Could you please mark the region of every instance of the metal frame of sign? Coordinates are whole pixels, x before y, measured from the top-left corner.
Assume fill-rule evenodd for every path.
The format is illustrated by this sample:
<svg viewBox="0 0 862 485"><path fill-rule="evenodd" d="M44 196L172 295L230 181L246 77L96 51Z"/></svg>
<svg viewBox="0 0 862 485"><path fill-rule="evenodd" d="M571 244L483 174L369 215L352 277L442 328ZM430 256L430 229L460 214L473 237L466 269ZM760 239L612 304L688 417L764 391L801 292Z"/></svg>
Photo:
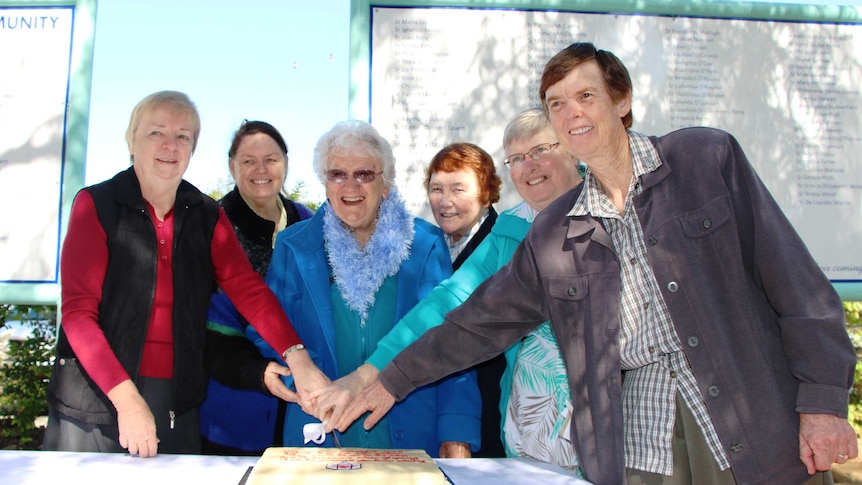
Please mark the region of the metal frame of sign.
<svg viewBox="0 0 862 485"><path fill-rule="evenodd" d="M55 198L59 205L58 242L54 254L45 257L56 257L57 265L52 278L35 281L0 281L0 303L17 304L57 304L59 300L59 253L74 195L84 184L87 139L91 85L97 0L48 0L20 1L0 0L0 11L8 9L19 9L72 8L73 20L67 85L62 157L61 181L58 193L44 195ZM8 207L3 210L17 210Z"/></svg>

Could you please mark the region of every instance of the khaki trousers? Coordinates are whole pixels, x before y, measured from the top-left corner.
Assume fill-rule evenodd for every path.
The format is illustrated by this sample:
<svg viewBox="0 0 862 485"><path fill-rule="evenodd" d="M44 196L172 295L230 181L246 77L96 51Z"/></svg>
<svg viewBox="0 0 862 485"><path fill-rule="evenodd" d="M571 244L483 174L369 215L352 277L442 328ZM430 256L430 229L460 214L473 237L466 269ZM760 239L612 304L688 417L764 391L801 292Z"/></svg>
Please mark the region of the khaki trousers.
<svg viewBox="0 0 862 485"><path fill-rule="evenodd" d="M626 469L627 485L736 485L736 481L730 468L725 470L720 470L694 417L679 393L676 395L676 415L672 445L673 453L673 476L668 476L632 469ZM832 472L822 472L814 475L802 485L833 485Z"/></svg>

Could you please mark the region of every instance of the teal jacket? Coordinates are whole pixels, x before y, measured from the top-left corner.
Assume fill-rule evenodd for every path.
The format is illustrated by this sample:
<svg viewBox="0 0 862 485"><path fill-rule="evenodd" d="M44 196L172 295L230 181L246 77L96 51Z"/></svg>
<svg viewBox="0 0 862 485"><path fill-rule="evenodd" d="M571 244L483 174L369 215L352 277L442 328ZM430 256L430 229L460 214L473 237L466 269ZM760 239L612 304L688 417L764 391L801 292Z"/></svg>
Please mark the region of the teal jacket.
<svg viewBox="0 0 862 485"><path fill-rule="evenodd" d="M336 355L336 339L331 298L330 270L324 245L323 232L324 211L322 207L312 218L292 225L278 235L266 281L282 305L316 365L332 380L340 377ZM474 372L456 374L435 384L422 387L394 407L388 415L392 447L400 449L424 449L433 457L439 456L439 447L443 440L469 443L473 452L479 449L481 402ZM447 247L439 228L421 219L414 219L415 234L408 259L403 262L398 273L395 321L399 319L451 273L451 263ZM303 412L297 404L288 404L285 420L284 446L303 446L302 425L319 421ZM257 336L256 343L271 356L276 357L271 349ZM332 446L328 437L323 446Z"/></svg>
<svg viewBox="0 0 862 485"><path fill-rule="evenodd" d="M436 287L418 304L402 318L386 336L378 342L377 349L368 359L368 363L381 370L401 351L417 339L430 328L442 324L446 313L463 303L472 293L476 287L509 262L517 247L526 235L532 224L524 218L515 214L517 207L500 214L490 233L455 273ZM505 351L506 369L501 379L501 394L500 407L501 417L505 415L511 388L513 369L521 343L517 343Z"/></svg>

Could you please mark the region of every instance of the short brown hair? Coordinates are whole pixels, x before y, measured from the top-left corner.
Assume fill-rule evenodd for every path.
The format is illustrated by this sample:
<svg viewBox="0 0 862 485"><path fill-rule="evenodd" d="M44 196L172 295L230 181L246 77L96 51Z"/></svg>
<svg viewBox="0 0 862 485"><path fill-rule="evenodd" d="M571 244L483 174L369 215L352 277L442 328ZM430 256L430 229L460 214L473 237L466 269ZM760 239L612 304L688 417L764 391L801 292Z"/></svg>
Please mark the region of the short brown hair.
<svg viewBox="0 0 862 485"><path fill-rule="evenodd" d="M453 172L468 169L473 171L477 177L479 188L479 201L482 205L495 203L499 201L502 182L496 171L493 159L485 150L475 144L463 142L458 142L445 146L433 157L426 170L424 185L427 193L429 189L431 176L438 171L447 172Z"/></svg>
<svg viewBox="0 0 862 485"><path fill-rule="evenodd" d="M589 61L594 60L600 67L605 85L613 101L618 102L627 96L632 94L632 82L628 71L622 61L611 52L597 49L592 43L582 42L572 44L556 54L546 64L542 74L539 92L539 96L544 112L548 116L548 108L546 100L546 92L553 85L560 81L579 65ZM631 128L634 119L630 108L626 115L621 118L626 128Z"/></svg>

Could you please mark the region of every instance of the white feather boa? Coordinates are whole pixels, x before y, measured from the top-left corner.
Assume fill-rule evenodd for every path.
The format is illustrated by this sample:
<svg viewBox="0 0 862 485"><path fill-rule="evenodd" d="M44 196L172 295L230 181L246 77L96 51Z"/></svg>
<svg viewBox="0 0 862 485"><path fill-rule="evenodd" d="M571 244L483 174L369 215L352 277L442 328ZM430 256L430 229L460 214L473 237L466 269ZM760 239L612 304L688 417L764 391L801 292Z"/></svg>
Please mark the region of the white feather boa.
<svg viewBox="0 0 862 485"><path fill-rule="evenodd" d="M334 280L349 307L358 313L364 321L368 315L368 309L374 302L376 294L385 279L398 271L403 261L408 258L415 231L413 218L395 187L390 187L389 196L382 201L378 214L378 221L370 239L363 249L349 229L342 223L329 203L324 205L324 239L328 260L333 273Z"/></svg>

